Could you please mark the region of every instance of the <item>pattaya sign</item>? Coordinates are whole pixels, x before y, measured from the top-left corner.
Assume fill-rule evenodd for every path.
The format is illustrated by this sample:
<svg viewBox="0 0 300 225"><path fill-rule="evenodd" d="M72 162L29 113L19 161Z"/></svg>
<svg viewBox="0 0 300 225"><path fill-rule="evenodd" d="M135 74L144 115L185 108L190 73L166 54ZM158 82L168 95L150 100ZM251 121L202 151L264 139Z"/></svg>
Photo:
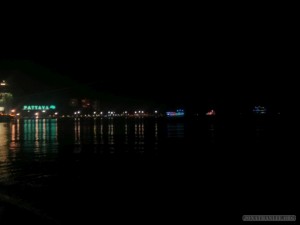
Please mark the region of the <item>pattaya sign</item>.
<svg viewBox="0 0 300 225"><path fill-rule="evenodd" d="M24 105L23 108L23 110L52 110L56 109L56 106L54 105Z"/></svg>

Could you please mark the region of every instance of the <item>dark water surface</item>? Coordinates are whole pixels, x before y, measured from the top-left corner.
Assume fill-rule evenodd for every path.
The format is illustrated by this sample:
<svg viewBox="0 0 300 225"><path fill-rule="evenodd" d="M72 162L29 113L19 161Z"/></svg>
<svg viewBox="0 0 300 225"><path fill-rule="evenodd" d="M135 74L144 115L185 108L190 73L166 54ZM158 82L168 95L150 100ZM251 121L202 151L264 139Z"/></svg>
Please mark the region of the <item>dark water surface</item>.
<svg viewBox="0 0 300 225"><path fill-rule="evenodd" d="M223 122L208 118L173 120L149 118L132 118L92 119L25 119L0 124L0 201L4 202L0 209L0 217L9 225L14 219L15 211L22 210L23 214L32 213L37 217L45 217L47 220L61 224L68 224L81 221L85 224L108 221L113 222L121 219L124 223L130 222L145 223L150 221L159 223L182 220L182 222L220 219L224 220L228 218L240 221L243 214L264 214L269 213L282 214L292 211L295 163L292 151L288 146L284 137L285 131L279 118L250 118Z"/></svg>

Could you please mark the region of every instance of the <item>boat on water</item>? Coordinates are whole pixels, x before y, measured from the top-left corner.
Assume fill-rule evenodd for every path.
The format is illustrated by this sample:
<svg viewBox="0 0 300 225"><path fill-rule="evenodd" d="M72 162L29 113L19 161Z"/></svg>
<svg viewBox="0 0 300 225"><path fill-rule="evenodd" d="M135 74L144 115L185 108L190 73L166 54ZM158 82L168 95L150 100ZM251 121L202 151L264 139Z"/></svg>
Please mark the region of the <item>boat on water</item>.
<svg viewBox="0 0 300 225"><path fill-rule="evenodd" d="M183 109L178 109L175 111L170 111L166 112L166 116L169 117L184 117L185 114Z"/></svg>

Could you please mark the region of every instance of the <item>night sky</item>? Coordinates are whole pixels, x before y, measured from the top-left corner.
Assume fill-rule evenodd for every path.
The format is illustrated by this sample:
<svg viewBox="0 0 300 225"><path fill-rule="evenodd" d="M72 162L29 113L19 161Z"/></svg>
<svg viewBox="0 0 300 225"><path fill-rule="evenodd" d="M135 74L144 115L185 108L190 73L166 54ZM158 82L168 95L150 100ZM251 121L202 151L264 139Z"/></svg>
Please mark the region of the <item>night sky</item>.
<svg viewBox="0 0 300 225"><path fill-rule="evenodd" d="M178 12L174 14L164 13L157 14L147 12L145 15L141 12L136 14L100 17L93 13L63 18L48 18L40 24L18 21L2 42L1 60L3 65L8 60L26 60L31 64L35 64L53 73L57 74L58 78L46 77L39 79L46 87L49 83L47 79L52 79L59 84L59 76L63 76L65 81L52 88L66 88L69 79L71 86L79 84L90 90L98 91L114 95L165 104L172 106L187 106L193 108L197 108L203 105L267 104L280 105L284 98L281 90L287 85L291 60L289 56L290 47L287 38L291 33L283 20L255 15L242 17L237 16L220 17L183 13ZM1 77L7 79L2 71Z"/></svg>

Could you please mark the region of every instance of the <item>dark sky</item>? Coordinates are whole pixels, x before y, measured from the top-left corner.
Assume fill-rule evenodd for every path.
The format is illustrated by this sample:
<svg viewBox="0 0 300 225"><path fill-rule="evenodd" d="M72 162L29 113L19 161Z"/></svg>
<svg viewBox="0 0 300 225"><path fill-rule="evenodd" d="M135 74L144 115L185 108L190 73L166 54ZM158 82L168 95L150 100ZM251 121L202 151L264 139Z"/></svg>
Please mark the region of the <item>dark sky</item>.
<svg viewBox="0 0 300 225"><path fill-rule="evenodd" d="M164 101L184 102L190 104L196 104L200 101L211 103L218 102L269 101L274 103L282 97L280 91L286 84L286 76L290 63L290 47L287 41L292 32L283 20L250 14L244 17L228 15L216 17L212 14L181 13L177 11L173 13L144 13L111 15L105 17L93 13L77 14L69 18L49 18L41 23L37 23L37 18L33 19L33 23L18 21L2 43L1 59L29 60L75 81L87 84L91 88L104 90L115 94Z"/></svg>

